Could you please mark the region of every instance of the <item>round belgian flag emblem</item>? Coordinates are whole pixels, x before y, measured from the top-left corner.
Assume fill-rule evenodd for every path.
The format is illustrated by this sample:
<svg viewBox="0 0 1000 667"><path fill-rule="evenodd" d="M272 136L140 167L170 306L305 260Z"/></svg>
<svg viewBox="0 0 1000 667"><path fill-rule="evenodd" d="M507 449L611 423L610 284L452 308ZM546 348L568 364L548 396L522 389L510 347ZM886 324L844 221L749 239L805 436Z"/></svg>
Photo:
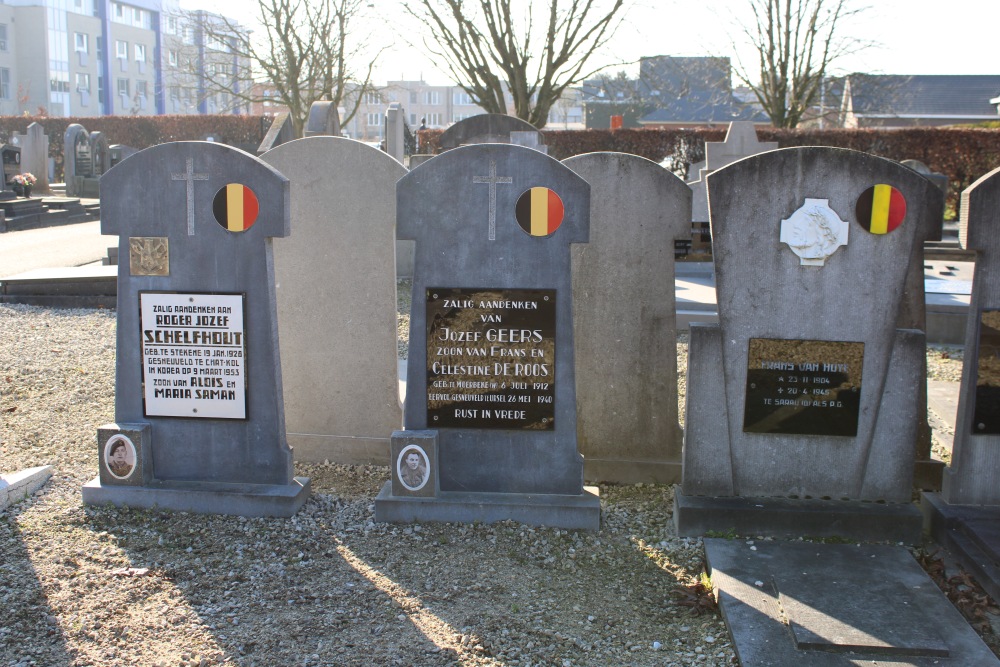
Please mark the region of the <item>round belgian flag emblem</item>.
<svg viewBox="0 0 1000 667"><path fill-rule="evenodd" d="M901 192L893 187L885 184L878 184L864 191L857 201L856 206L856 214L859 224L872 234L885 234L894 230L900 226L906 214L906 202Z"/></svg>
<svg viewBox="0 0 1000 667"><path fill-rule="evenodd" d="M243 232L250 228L256 220L259 209L258 200L251 189L241 184L232 183L225 186L217 192L213 201L213 212L216 219L221 226L231 232Z"/></svg>
<svg viewBox="0 0 1000 667"><path fill-rule="evenodd" d="M517 200L515 213L518 224L527 233L532 236L543 237L548 236L555 232L563 220L564 214L564 209L562 200L556 193L546 187L533 187L521 195Z"/></svg>

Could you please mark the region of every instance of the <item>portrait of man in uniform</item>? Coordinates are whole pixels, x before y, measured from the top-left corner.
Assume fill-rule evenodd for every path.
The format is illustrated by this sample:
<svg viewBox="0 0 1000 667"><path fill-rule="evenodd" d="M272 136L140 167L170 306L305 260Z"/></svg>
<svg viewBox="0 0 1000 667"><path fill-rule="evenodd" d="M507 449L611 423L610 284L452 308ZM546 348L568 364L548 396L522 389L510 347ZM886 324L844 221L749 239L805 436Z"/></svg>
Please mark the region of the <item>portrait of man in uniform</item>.
<svg viewBox="0 0 1000 667"><path fill-rule="evenodd" d="M106 448L106 463L110 472L116 477L122 479L129 477L135 469L135 464L136 456L134 448L127 439L121 437L110 439Z"/></svg>
<svg viewBox="0 0 1000 667"><path fill-rule="evenodd" d="M429 463L425 452L418 445L410 445L402 451L397 463L397 473L402 484L409 490L416 491L423 487L427 480L428 475Z"/></svg>

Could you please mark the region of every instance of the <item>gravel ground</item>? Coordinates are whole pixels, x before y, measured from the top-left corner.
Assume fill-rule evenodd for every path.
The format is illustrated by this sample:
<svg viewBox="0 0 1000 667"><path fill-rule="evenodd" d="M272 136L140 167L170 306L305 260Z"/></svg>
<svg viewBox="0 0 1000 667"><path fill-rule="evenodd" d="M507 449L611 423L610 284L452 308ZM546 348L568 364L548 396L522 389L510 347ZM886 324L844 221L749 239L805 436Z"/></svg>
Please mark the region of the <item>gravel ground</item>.
<svg viewBox="0 0 1000 667"><path fill-rule="evenodd" d="M373 498L389 474L387 468L297 464L296 474L312 477L314 494L301 512L290 521L82 507L79 487L97 474L96 428L113 419L114 312L98 310L58 310L0 305L0 470L11 471L43 464L55 465L55 476L41 492L0 514L0 665L107 666L164 665L547 665L731 665L736 660L724 626L702 583L704 553L700 540L677 538L671 524L672 488L652 485L602 487L602 531L589 533L530 528L508 522L491 525L376 525ZM932 377L957 377L961 363L952 352L934 349L928 355ZM686 339L681 338L679 368L686 368Z"/></svg>

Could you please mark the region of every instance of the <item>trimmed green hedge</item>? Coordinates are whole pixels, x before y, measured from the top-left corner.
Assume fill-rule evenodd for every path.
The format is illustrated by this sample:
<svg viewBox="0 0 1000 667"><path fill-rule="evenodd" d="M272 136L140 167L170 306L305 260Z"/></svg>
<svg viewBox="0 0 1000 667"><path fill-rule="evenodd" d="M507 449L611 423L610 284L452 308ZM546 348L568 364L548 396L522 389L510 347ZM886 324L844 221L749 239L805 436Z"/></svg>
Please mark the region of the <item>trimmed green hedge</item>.
<svg viewBox="0 0 1000 667"><path fill-rule="evenodd" d="M65 131L70 124L79 123L90 132L101 131L110 144L124 144L140 150L155 145L172 141L191 140L202 140L210 136L216 141L254 151L258 147L270 125L271 118L263 116L213 115L166 115L162 116L107 116L72 118L17 116L0 116L0 143L8 143L13 132L24 134L31 123L36 122L43 126L49 139L49 156L55 159L55 182L63 181L64 145Z"/></svg>

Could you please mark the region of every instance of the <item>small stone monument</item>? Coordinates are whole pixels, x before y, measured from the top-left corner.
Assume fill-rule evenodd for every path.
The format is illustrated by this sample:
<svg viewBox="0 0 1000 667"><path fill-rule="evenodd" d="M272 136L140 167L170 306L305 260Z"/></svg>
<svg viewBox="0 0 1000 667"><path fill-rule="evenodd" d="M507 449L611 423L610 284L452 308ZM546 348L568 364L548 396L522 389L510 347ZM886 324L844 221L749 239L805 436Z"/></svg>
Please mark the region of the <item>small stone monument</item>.
<svg viewBox="0 0 1000 667"><path fill-rule="evenodd" d="M524 135L517 135L517 141L522 145L528 144L537 150L541 150L544 145L544 137L536 128L526 121L513 116L502 114L478 114L457 122L443 132L438 143L443 152L459 146L486 143L512 143L512 133L524 132L533 133L538 141L532 141Z"/></svg>
<svg viewBox="0 0 1000 667"><path fill-rule="evenodd" d="M77 179L91 176L93 167L90 149L89 133L81 124L73 123L68 126L64 135L64 174L66 189L66 196L71 197L80 197L81 181Z"/></svg>
<svg viewBox="0 0 1000 667"><path fill-rule="evenodd" d="M691 192L681 179L649 160L624 153L591 153L567 159L563 163L591 184L591 230L589 243L573 246L573 280L579 448L585 459L585 478L591 482L680 482L682 433L678 423L676 332L673 241L689 237Z"/></svg>
<svg viewBox="0 0 1000 667"><path fill-rule="evenodd" d="M309 479L293 478L292 455L285 436L271 238L289 234L289 183L280 173L254 157L220 143L173 142L146 149L105 174L101 233L119 235L118 311L115 422L98 429L99 477L83 487L83 502L253 516L291 516L309 497Z"/></svg>
<svg viewBox="0 0 1000 667"><path fill-rule="evenodd" d="M848 150L816 147L779 150L744 159L708 176L719 311L719 325L691 325L683 482L675 498L675 520L680 535L700 535L710 531L773 536L838 535L860 539L919 541L922 521L911 500L919 404L914 388L923 380L924 336L921 330L897 328L911 255L931 217L938 212L928 203L940 195L927 180L895 162Z"/></svg>
<svg viewBox="0 0 1000 667"><path fill-rule="evenodd" d="M293 236L275 241L274 253L287 437L299 460L386 465L390 433L402 425L397 369L397 308L393 250L396 215L395 185L407 170L384 152L352 139L317 136L285 143L260 157L291 180Z"/></svg>
<svg viewBox="0 0 1000 667"><path fill-rule="evenodd" d="M943 488L941 494L924 494L923 504L930 521L932 536L959 556L963 563L992 596L1000 597L1000 508L1000 353L1000 239L996 232L1000 219L1000 169L995 169L978 180L962 193L959 241L962 248L976 252L976 262L966 330L964 360L951 465L944 472Z"/></svg>
<svg viewBox="0 0 1000 667"><path fill-rule="evenodd" d="M396 522L428 521L489 522L510 519L532 524L597 530L601 511L596 491L583 488L583 460L577 449L577 418L570 244L588 242L591 188L563 164L537 151L519 146L489 144L456 148L410 171L397 185L397 238L416 240L404 429L392 435L390 470L393 477L376 498L376 520Z"/></svg>
<svg viewBox="0 0 1000 667"><path fill-rule="evenodd" d="M36 122L31 122L28 126L25 134L16 133L12 134L12 143L21 147L21 168L23 172L32 173L36 178L35 189L40 192L49 192L48 174L49 152L49 141L42 125Z"/></svg>

